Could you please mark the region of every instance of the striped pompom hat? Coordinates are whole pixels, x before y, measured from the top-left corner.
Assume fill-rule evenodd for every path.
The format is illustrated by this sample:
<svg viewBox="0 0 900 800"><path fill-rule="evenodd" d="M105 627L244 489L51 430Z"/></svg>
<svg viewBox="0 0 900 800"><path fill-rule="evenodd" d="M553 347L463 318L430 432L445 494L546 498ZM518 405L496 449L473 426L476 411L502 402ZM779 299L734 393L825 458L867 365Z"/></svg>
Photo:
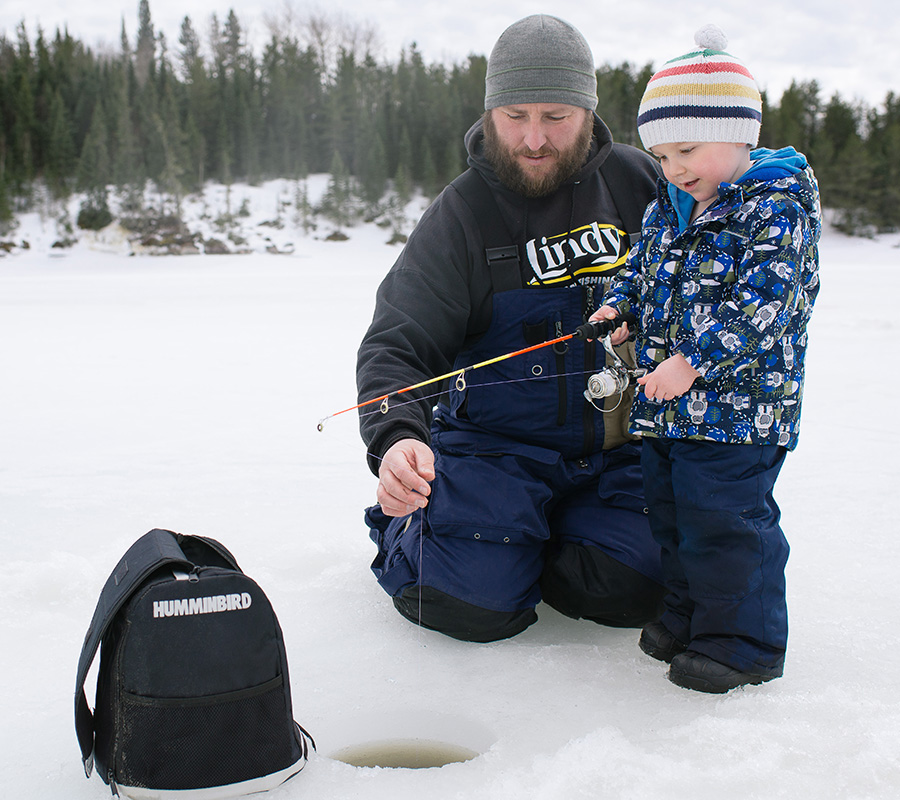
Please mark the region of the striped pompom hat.
<svg viewBox="0 0 900 800"><path fill-rule="evenodd" d="M645 148L649 149L655 145L683 142L717 142L757 144L761 123L762 102L760 92L752 75L741 61L724 51L728 41L721 29L714 25L706 25L695 34L697 49L669 61L650 79L640 104L637 121L638 131Z"/></svg>

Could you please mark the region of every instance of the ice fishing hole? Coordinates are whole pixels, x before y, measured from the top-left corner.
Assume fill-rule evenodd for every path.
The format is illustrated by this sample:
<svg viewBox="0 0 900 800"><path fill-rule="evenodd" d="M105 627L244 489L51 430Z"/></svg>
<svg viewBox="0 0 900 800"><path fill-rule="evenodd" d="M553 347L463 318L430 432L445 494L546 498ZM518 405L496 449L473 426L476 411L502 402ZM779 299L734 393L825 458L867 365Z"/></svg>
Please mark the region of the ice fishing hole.
<svg viewBox="0 0 900 800"><path fill-rule="evenodd" d="M414 738L372 741L346 747L332 754L332 758L357 767L369 767L422 769L440 767L453 763L462 763L477 757L480 753L463 746L441 741Z"/></svg>
<svg viewBox="0 0 900 800"><path fill-rule="evenodd" d="M355 767L367 768L424 769L442 767L451 764L468 762L483 754L496 741L496 737L479 723L455 715L387 712L386 714L346 720L349 731L345 729L342 738L347 743L332 750L328 757Z"/></svg>

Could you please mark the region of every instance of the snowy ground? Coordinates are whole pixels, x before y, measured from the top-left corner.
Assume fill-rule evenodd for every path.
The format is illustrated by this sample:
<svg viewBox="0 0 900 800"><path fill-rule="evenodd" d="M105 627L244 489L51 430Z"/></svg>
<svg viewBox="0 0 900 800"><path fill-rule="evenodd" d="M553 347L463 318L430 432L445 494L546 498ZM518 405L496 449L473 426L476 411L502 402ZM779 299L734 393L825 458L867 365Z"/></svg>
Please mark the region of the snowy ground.
<svg viewBox="0 0 900 800"><path fill-rule="evenodd" d="M288 646L296 719L318 739L318 753L301 774L269 796L329 800L656 798L896 798L900 792L900 726L897 577L900 537L896 508L899 436L893 406L900 384L892 352L898 332L896 301L900 288L898 236L865 242L827 233L821 249L823 286L812 327L801 447L789 457L777 491L792 551L788 574L791 637L784 679L719 697L680 690L664 678L665 668L637 650L637 631L605 629L539 608L540 621L514 640L487 645L464 644L416 628L399 618L367 569L374 552L361 518L375 491L352 414L336 417L318 433L317 421L354 403L355 349L371 315L375 286L398 252L375 226L354 228L349 242L334 243L294 234L294 254L152 258L100 252L84 241L61 256L49 255L50 232L35 217L14 235L32 237L32 248L0 259L0 531L4 554L2 565L0 782L4 798L76 800L109 796L99 778L83 778L71 708L78 653L101 586L125 549L149 528L162 527L219 538L266 591L279 615ZM354 768L328 756L365 739L440 738L484 753L473 761L424 770Z"/></svg>

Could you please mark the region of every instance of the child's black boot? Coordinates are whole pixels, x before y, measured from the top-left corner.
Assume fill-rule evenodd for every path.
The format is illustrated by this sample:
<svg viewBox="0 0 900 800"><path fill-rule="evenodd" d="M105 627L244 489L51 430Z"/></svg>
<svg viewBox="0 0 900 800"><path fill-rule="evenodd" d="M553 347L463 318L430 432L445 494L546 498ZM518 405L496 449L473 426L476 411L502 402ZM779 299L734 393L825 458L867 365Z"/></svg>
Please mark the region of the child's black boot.
<svg viewBox="0 0 900 800"><path fill-rule="evenodd" d="M672 659L668 675L670 681L681 687L708 693L724 693L740 686L760 684L775 677L746 673L714 660L703 654L691 650L677 655Z"/></svg>
<svg viewBox="0 0 900 800"><path fill-rule="evenodd" d="M661 622L655 621L643 627L639 641L639 647L645 653L658 660L670 663L675 656L686 651L687 645L678 640Z"/></svg>

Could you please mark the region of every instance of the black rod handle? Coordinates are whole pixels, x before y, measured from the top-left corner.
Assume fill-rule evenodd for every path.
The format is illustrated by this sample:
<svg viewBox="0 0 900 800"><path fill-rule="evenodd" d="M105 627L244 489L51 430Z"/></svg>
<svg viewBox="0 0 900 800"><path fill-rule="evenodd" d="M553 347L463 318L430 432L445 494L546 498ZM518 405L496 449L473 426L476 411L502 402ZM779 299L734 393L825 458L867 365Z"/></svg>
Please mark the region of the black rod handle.
<svg viewBox="0 0 900 800"><path fill-rule="evenodd" d="M616 330L622 323L627 323L631 332L635 330L637 320L634 314L630 312L625 312L612 319L607 319L584 323L576 329L573 335L575 339L597 339L602 338Z"/></svg>

